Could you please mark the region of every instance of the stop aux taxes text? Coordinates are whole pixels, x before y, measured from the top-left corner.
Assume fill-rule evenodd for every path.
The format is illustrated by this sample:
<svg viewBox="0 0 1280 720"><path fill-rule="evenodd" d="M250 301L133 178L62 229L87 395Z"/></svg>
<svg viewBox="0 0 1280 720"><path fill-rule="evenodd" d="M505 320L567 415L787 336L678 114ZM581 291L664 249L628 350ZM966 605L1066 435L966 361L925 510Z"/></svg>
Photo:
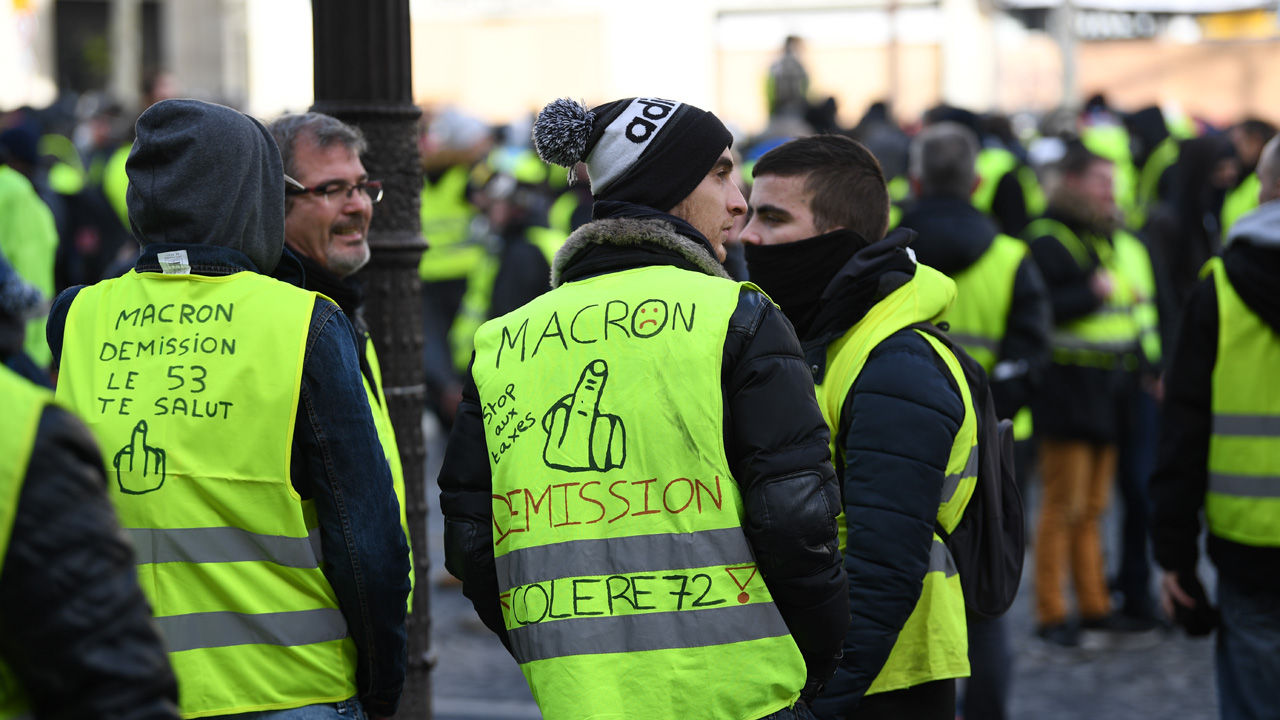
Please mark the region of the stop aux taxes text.
<svg viewBox="0 0 1280 720"><path fill-rule="evenodd" d="M522 433L536 425L536 420L531 412L522 412L516 408L515 385L509 382L495 401L482 403L482 420L484 424L497 439L496 445L497 449L488 451L495 466L513 446Z"/></svg>
<svg viewBox="0 0 1280 720"><path fill-rule="evenodd" d="M560 528L601 523L611 524L624 519L661 514L678 515L688 512L720 511L723 506L723 493L720 478L717 474L712 482L682 477L664 481L653 478L638 480L592 481L556 483L537 489L527 487L514 489L502 494L492 494L495 547L499 547L511 535L542 527L556 531Z"/></svg>

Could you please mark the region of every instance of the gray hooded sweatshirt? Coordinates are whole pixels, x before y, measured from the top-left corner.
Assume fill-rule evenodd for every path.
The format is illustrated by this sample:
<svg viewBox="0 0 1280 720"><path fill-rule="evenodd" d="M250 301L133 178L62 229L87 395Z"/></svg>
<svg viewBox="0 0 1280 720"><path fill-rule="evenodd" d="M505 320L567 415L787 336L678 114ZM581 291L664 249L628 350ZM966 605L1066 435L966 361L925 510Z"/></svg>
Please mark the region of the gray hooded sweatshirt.
<svg viewBox="0 0 1280 720"><path fill-rule="evenodd" d="M143 248L153 243L203 244L228 247L244 253L262 274L271 274L280 260L284 241L284 188L282 160L275 142L260 122L230 108L197 100L177 99L156 103L140 116L136 125L137 137L125 166L129 181L126 199L132 232Z"/></svg>

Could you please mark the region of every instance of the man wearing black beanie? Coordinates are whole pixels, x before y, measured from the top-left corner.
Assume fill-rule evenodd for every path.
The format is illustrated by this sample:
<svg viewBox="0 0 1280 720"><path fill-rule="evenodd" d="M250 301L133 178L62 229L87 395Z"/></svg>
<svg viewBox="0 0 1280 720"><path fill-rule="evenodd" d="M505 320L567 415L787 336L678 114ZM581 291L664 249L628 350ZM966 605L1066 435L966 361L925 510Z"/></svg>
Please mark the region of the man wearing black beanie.
<svg viewBox="0 0 1280 720"><path fill-rule="evenodd" d="M589 109L565 99L550 103L535 122L534 140L542 159L568 167L585 162L591 182L594 220L575 231L553 260L551 292L478 330L471 370L440 475L447 569L458 577L481 618L513 653L545 718L638 717L810 718L807 705L834 671L849 610L846 579L837 548L838 489L829 460L829 439L794 332L776 307L753 286L730 282L721 264L727 232L746 205L732 178L731 135L713 114L686 104L654 98L629 98Z"/></svg>
<svg viewBox="0 0 1280 720"><path fill-rule="evenodd" d="M837 673L812 705L817 717L949 720L955 716L956 678L969 676L964 596L952 557L934 530L954 531L976 485L977 418L962 370L948 346L913 324L936 321L956 297L955 283L934 269L918 264L907 246L915 234L901 229L885 237L890 203L879 163L863 145L842 136L825 135L793 140L766 153L753 168L752 218L741 234L750 275L780 306L797 330L833 440L836 470L843 484L845 560L853 612Z"/></svg>

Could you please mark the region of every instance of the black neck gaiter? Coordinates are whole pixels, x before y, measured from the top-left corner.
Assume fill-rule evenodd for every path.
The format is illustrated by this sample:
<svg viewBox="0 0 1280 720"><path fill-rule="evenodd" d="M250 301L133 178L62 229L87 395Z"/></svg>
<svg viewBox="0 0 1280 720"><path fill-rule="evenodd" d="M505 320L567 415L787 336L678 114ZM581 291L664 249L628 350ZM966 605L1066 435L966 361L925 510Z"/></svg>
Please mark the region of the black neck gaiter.
<svg viewBox="0 0 1280 720"><path fill-rule="evenodd" d="M856 233L845 228L796 242L774 245L744 244L745 256L750 280L767 293L792 323L799 337L804 339L820 306L820 298L831 281L860 248L868 244Z"/></svg>

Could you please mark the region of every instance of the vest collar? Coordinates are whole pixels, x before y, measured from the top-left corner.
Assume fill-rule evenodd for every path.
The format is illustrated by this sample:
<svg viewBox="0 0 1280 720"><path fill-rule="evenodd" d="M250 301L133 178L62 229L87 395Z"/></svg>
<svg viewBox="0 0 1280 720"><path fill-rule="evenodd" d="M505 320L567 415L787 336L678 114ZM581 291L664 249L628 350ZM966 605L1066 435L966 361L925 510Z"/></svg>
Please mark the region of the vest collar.
<svg viewBox="0 0 1280 720"><path fill-rule="evenodd" d="M913 276L874 303L858 321L842 333L804 343L804 350L815 384L821 384L825 376L827 363L827 352L830 345L841 337L848 337L854 348L866 343L862 351L869 353L878 342L900 329L919 322L934 322L943 315L953 302L957 294L955 283L949 277L926 265L917 265ZM882 331L886 328L892 328L886 333Z"/></svg>

